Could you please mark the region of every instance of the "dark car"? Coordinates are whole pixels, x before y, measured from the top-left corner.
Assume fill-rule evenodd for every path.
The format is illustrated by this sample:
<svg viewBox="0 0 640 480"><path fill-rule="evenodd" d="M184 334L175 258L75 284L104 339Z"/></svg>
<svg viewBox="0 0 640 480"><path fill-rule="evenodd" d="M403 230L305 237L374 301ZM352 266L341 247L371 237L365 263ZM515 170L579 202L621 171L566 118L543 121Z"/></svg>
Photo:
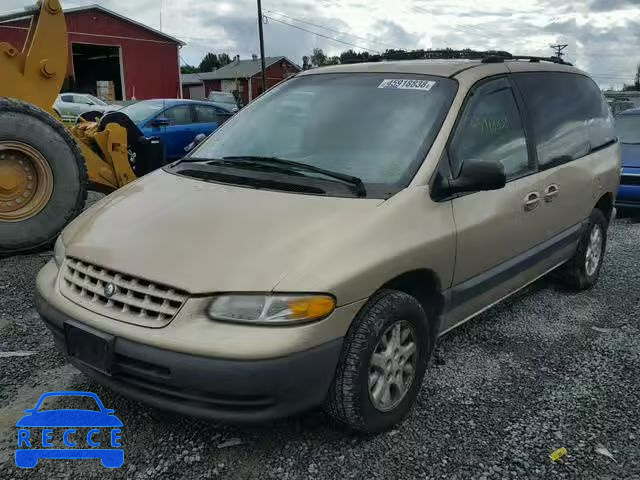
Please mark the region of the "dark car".
<svg viewBox="0 0 640 480"><path fill-rule="evenodd" d="M630 109L620 113L616 117L616 125L617 133L620 139L622 150L622 175L616 203L616 207L622 210L634 210L640 214L640 108Z"/></svg>

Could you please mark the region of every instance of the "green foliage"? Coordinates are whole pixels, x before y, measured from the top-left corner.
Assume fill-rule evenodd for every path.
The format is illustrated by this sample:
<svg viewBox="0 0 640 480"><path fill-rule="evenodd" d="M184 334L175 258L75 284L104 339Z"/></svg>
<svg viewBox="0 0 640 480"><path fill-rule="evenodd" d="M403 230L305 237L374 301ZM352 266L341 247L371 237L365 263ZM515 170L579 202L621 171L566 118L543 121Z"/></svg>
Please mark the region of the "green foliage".
<svg viewBox="0 0 640 480"><path fill-rule="evenodd" d="M222 67L231 63L232 61L231 57L226 53L222 53L218 56L219 66L220 67Z"/></svg>
<svg viewBox="0 0 640 480"><path fill-rule="evenodd" d="M212 53L207 53L201 62L198 68L200 72L210 72L220 68L220 63L217 55Z"/></svg>
<svg viewBox="0 0 640 480"><path fill-rule="evenodd" d="M196 72L182 72L185 73L211 72L231 63L232 59L227 53L215 54L210 52L205 55L200 64Z"/></svg>
<svg viewBox="0 0 640 480"><path fill-rule="evenodd" d="M327 58L325 54L322 49L318 48L315 48L310 58L311 65L315 67L319 67L323 66L327 64Z"/></svg>
<svg viewBox="0 0 640 480"><path fill-rule="evenodd" d="M318 67L326 65L358 63L367 62L376 62L384 60L403 60L426 59L479 59L484 57L493 55L498 56L511 56L510 52L493 50L489 51L478 51L470 49L455 50L448 48L446 49L426 50L422 49L406 51L402 50L389 49L380 54L372 53L365 51L358 52L352 49L344 51L337 57L327 57L321 49L314 49L313 53L310 58L310 65L314 67ZM304 64L304 59L309 57L303 57L303 66Z"/></svg>
<svg viewBox="0 0 640 480"><path fill-rule="evenodd" d="M184 65L182 66L181 67L181 73L184 74L190 74L199 73L200 69L196 67L191 65Z"/></svg>

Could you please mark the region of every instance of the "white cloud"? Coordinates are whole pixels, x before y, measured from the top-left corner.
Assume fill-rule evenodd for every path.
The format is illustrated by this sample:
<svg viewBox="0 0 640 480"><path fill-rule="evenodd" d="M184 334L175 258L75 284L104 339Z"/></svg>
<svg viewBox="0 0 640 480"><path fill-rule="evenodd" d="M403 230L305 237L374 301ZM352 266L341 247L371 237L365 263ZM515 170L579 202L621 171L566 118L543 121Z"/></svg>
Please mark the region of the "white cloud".
<svg viewBox="0 0 640 480"><path fill-rule="evenodd" d="M409 49L445 47L506 50L515 54L550 55L549 44L561 41L568 44L567 58L594 75L601 85L630 83L640 55L637 51L640 27L633 19L640 18L640 0L569 0L561 4L547 0L510 0L507 8L502 0L270 0L263 2L267 16L356 45L374 50L383 50L390 47ZM186 62L196 64L207 51L224 52L245 57L258 52L256 0L135 0L102 0L102 5L158 29L162 2L163 31L188 42L181 55ZM264 27L266 55L285 55L297 62L314 48L323 48L328 55L335 55L351 47L291 27L271 19ZM2 0L3 9L19 8L34 2L22 0ZM90 4L97 0L62 0L65 7ZM336 33L294 20L291 17L345 33Z"/></svg>

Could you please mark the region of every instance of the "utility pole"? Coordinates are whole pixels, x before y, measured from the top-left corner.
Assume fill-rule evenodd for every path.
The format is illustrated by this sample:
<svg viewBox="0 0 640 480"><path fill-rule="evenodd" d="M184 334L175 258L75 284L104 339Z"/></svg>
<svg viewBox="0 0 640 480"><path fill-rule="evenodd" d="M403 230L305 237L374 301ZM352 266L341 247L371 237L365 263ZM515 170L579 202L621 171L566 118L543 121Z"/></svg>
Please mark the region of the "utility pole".
<svg viewBox="0 0 640 480"><path fill-rule="evenodd" d="M262 11L261 0L257 0L258 16L259 41L260 45L261 64L262 76L262 92L264 93L266 90L266 65L264 47L263 24L263 16Z"/></svg>
<svg viewBox="0 0 640 480"><path fill-rule="evenodd" d="M557 44L555 45L550 45L550 49L551 48L554 50L555 54L554 58L561 62L564 55L563 50L567 48L569 44Z"/></svg>

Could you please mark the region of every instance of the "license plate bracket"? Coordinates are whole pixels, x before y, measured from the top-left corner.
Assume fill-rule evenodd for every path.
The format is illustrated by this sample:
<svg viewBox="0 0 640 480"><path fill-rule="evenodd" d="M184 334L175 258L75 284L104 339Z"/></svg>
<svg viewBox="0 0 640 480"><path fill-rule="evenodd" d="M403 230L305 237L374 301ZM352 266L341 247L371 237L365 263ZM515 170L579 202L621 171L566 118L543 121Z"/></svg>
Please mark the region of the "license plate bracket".
<svg viewBox="0 0 640 480"><path fill-rule="evenodd" d="M114 336L100 332L85 326L65 321L64 326L67 354L70 358L79 362L99 372L110 376L112 371L113 356Z"/></svg>

